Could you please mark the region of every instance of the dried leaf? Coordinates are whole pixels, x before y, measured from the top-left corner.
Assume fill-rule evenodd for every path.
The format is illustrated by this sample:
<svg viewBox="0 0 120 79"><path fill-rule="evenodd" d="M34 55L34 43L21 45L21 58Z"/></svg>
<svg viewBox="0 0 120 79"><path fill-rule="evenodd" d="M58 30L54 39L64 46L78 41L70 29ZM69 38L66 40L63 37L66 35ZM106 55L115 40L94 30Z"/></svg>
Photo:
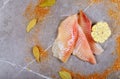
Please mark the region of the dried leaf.
<svg viewBox="0 0 120 79"><path fill-rule="evenodd" d="M62 79L72 79L71 74L68 72L64 71L60 71L59 74L61 78Z"/></svg>
<svg viewBox="0 0 120 79"><path fill-rule="evenodd" d="M33 49L33 54L37 62L40 62L40 52L38 47L36 46L34 46Z"/></svg>
<svg viewBox="0 0 120 79"><path fill-rule="evenodd" d="M36 20L35 18L31 20L28 25L26 29L27 32L31 32L29 31L36 25L37 21L37 18Z"/></svg>
<svg viewBox="0 0 120 79"><path fill-rule="evenodd" d="M44 0L44 2L43 2L38 6L43 7L48 7L53 6L56 2L56 0Z"/></svg>

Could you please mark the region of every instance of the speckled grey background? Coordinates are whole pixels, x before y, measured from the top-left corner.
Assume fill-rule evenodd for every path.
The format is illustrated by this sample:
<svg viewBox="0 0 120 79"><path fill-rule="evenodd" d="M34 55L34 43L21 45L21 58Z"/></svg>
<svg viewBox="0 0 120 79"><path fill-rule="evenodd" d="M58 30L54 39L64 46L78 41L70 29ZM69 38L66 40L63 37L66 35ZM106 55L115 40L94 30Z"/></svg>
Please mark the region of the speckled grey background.
<svg viewBox="0 0 120 79"><path fill-rule="evenodd" d="M111 28L112 32L113 32L114 21L108 17L107 12L106 14L108 7L104 6L104 2L98 4L90 5L89 0L57 0L57 3L51 9L50 13L46 18L41 24L37 24L35 28L29 33L26 33L26 26L29 21L23 16L24 10L31 0L0 0L0 79L50 79L52 75L56 75L57 77L56 79L60 78L59 77L57 72L59 71L60 67L64 67L79 73L84 74L90 74L96 72L103 72L104 70L112 65L116 56L111 54L113 53L115 45L114 36L113 34L102 46L105 50L103 54L96 56L97 61L97 65L92 65L86 62L84 62L80 60L73 56L71 56L71 57L67 63L61 63L59 60L52 56L51 48L50 47L48 51L50 56L49 55L49 60L40 63L36 63L33 56L32 57L31 49L34 44L35 43L30 43L26 40L32 38L32 33L35 33L35 29L41 29L40 33L39 34L39 39L42 45L45 49L49 47L53 42L57 34L57 28L60 22L66 17L73 14L78 12L80 10L84 10L87 15L91 18L93 22L102 21L107 21L109 24ZM110 79L119 79L120 72L114 72L107 78ZM24 59L27 57L31 59L29 62ZM35 1L37 0L32 0ZM111 4L110 7L112 6Z"/></svg>

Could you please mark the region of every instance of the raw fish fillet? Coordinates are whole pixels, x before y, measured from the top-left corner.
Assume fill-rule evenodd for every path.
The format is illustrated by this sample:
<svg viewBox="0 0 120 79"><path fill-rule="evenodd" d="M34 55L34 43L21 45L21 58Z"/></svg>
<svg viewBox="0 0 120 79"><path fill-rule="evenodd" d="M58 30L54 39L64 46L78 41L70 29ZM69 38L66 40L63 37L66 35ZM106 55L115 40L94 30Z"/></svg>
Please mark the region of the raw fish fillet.
<svg viewBox="0 0 120 79"><path fill-rule="evenodd" d="M86 37L82 29L77 22L78 32L78 41L77 39L76 45L74 49L73 54L74 55L81 59L81 60L89 62L93 64L96 64L96 61L94 56L92 52Z"/></svg>
<svg viewBox="0 0 120 79"><path fill-rule="evenodd" d="M73 51L77 38L77 28L76 23L77 19L77 15L73 15L71 16L70 16L61 23L58 29L58 35L54 43L52 49L53 53L53 57L54 56L58 58L63 62L66 62L69 58L71 54Z"/></svg>
<svg viewBox="0 0 120 79"><path fill-rule="evenodd" d="M90 46L93 53L97 55L101 54L104 50L103 49L99 44L94 41L91 35L91 26L92 24L89 18L81 11L80 11L78 15L78 22L82 28L86 36Z"/></svg>
<svg viewBox="0 0 120 79"><path fill-rule="evenodd" d="M87 61L91 63L95 64L96 62L95 58L91 50L88 42L86 37L78 23L78 19L77 15L73 15L71 16L70 16L61 23L58 29L58 35L54 43L52 49L53 53L53 57L54 56L60 59L61 61L66 62L69 58L71 54L71 53L81 59L85 61Z"/></svg>

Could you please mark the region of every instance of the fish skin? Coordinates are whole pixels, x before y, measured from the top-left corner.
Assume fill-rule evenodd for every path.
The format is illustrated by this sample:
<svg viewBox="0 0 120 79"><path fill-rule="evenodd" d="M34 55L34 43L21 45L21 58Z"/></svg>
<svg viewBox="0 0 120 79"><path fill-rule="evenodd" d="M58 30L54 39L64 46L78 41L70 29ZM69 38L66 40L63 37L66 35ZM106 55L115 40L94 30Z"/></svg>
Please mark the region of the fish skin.
<svg viewBox="0 0 120 79"><path fill-rule="evenodd" d="M96 60L92 52L86 37L82 29L79 25L78 23L77 27L78 25L78 39L76 43L76 45L73 52L73 55L77 56L78 58L84 61L86 61L92 64L96 64Z"/></svg>
<svg viewBox="0 0 120 79"><path fill-rule="evenodd" d="M65 19L60 25L58 29L58 35L54 43L52 49L53 53L53 57L54 56L58 58L63 62L66 62L69 58L73 51L77 38L77 33L78 35L77 30L77 26L75 25L75 21L77 21L77 15L76 14L71 16L70 16Z"/></svg>
<svg viewBox="0 0 120 79"><path fill-rule="evenodd" d="M82 28L86 36L92 51L95 55L100 55L104 50L99 44L94 41L91 35L91 27L92 23L90 19L87 17L83 11L80 11L78 14L78 22L79 24Z"/></svg>

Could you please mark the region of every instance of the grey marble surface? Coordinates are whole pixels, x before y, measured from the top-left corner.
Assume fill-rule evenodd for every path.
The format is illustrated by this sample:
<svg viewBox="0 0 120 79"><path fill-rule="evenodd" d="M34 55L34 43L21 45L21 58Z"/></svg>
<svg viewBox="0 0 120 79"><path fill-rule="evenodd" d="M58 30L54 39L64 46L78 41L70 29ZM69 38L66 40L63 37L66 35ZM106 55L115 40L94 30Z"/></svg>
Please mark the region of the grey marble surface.
<svg viewBox="0 0 120 79"><path fill-rule="evenodd" d="M57 28L61 20L68 16L78 12L80 9L84 10L87 15L91 18L93 22L101 21L106 21L108 22L110 26L112 31L114 22L108 17L107 12L108 7L105 7L104 2L103 2L99 4L90 5L88 1L90 0L57 0L57 3L51 9L50 13L42 23L43 24L37 24L36 26L30 33L26 33L26 26L28 22L28 21L23 15L25 9L31 0L0 0L0 79L52 79L51 77L52 75L56 75L56 79L60 78L59 77L57 72L60 70L60 67L64 67L79 73L79 72L83 74L90 74L96 72L103 72L104 70L112 65L116 56L111 54L114 50L115 45L114 36L113 34L102 46L105 50L104 53L96 57L98 63L96 65L92 65L88 63L82 61L73 56L71 56L71 57L67 63L61 63L59 60L52 56L51 48L50 47L52 44L57 34ZM27 41L27 39L31 39L30 34L31 34L35 32L35 30L34 29L42 29L39 34L39 39L42 45L46 50L48 47L48 51L50 55L48 60L44 62L38 63L36 63L33 56L32 55L31 49L34 44ZM117 72L114 73L107 78L111 79L115 79L119 78L119 72L115 73ZM31 58L31 61L28 62L24 59L27 57Z"/></svg>

